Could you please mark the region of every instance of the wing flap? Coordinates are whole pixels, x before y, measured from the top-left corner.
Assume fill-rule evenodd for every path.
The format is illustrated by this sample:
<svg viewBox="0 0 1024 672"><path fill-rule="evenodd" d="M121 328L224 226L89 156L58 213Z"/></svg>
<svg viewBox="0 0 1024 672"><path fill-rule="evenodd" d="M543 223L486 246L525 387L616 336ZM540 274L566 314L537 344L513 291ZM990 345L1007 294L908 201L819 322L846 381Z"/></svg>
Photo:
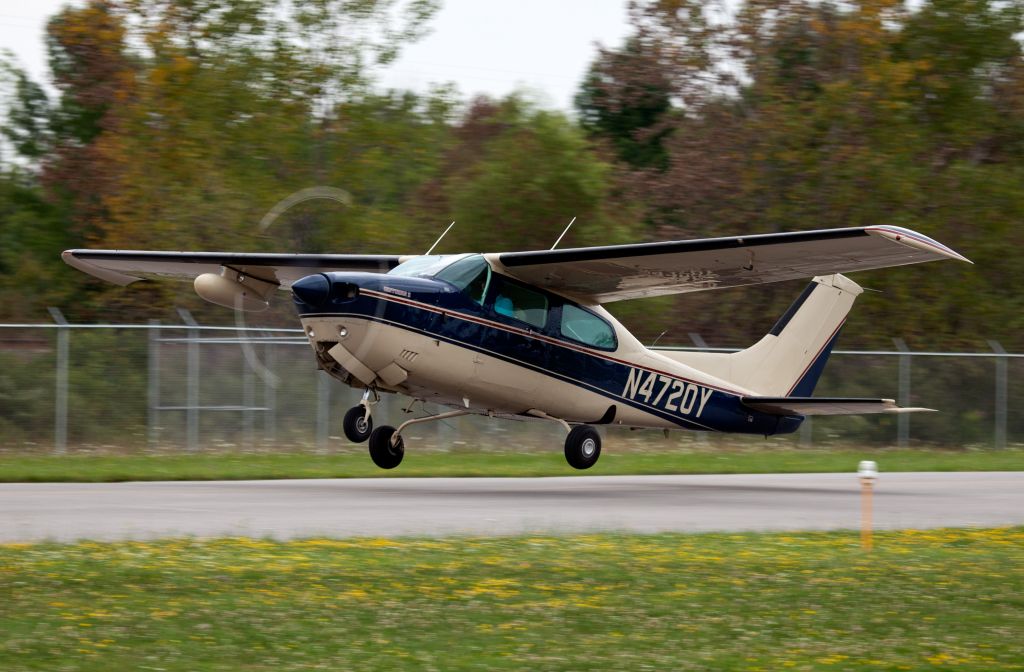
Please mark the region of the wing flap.
<svg viewBox="0 0 1024 672"><path fill-rule="evenodd" d="M888 413L932 412L936 409L899 407L893 399L807 397L742 397L741 400L744 405L754 410L775 415L802 415L807 416L830 415L850 415Z"/></svg>
<svg viewBox="0 0 1024 672"><path fill-rule="evenodd" d="M166 278L191 281L203 273L219 273L222 267L227 267L249 276L286 288L300 278L316 273L334 271L385 272L398 265L401 258L395 255L291 254L102 250L75 249L63 252L62 257L70 266L104 280L122 285L144 279L161 279Z"/></svg>
<svg viewBox="0 0 1024 672"><path fill-rule="evenodd" d="M950 248L921 234L900 227L876 226L613 246L511 253L492 255L511 275L532 284L605 303L620 300L775 282L946 259L968 260Z"/></svg>

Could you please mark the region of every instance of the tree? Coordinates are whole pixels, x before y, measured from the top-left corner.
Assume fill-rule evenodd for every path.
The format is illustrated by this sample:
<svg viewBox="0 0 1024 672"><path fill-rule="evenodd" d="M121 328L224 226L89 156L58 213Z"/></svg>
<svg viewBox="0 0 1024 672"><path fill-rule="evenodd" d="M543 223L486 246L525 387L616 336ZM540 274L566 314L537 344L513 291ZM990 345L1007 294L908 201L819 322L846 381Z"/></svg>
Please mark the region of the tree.
<svg viewBox="0 0 1024 672"><path fill-rule="evenodd" d="M908 226L947 242L980 263L970 271L951 263L856 276L861 284L886 291L893 300L865 298L848 325L843 342L885 347L892 335L908 336L917 347L975 346L982 337L1020 344L1021 299L1005 289L1024 279L1015 261L996 252L1024 244L1021 227L1022 111L1021 4L970 0L931 0L912 9L894 0L836 4L796 0L750 0L727 18L695 0L639 3L634 10L635 39L656 58L649 59L640 78L668 80L675 110L660 117L673 128L664 137L665 169L621 166L618 177L632 199L645 204L644 220L664 238L673 233L702 236L886 223ZM679 298L679 332L698 331L719 342L743 345L762 334L798 289L766 287L756 301L737 299L725 314L721 297L699 296Z"/></svg>
<svg viewBox="0 0 1024 672"><path fill-rule="evenodd" d="M562 114L537 110L515 94L503 101L475 100L453 133L454 141L437 178L421 189L421 205L433 220L432 232L448 216L458 222L445 248L490 251L525 248L548 249L573 216L578 219L563 246L624 242L630 238L634 213L629 205L614 196L610 165L593 151L583 133Z"/></svg>

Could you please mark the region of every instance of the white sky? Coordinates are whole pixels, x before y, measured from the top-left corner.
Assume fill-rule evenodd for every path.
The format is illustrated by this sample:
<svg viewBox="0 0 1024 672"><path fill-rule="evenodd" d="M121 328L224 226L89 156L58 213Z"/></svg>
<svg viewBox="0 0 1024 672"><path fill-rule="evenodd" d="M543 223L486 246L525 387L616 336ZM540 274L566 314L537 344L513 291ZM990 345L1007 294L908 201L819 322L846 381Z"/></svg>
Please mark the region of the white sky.
<svg viewBox="0 0 1024 672"><path fill-rule="evenodd" d="M628 32L626 0L442 0L442 7L430 23L431 33L416 44L406 46L399 60L380 76L383 86L423 91L432 83L455 82L464 97L484 92L498 98L520 88L529 91L542 105L571 111L572 100L585 72L596 53L596 43L618 48ZM47 73L43 35L46 20L64 5L71 4L66 0L0 0L0 48L12 51L37 82L44 79Z"/></svg>

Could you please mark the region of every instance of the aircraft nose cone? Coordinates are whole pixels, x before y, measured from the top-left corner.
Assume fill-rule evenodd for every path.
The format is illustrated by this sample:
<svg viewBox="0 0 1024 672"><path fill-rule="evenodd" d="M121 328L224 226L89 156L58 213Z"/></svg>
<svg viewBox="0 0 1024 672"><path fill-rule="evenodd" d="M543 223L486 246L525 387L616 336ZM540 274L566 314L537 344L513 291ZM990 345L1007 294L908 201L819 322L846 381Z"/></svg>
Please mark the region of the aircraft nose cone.
<svg viewBox="0 0 1024 672"><path fill-rule="evenodd" d="M316 308L325 304L330 294L331 284L329 279L324 274L317 274L304 277L294 283L291 288L295 301L311 307Z"/></svg>

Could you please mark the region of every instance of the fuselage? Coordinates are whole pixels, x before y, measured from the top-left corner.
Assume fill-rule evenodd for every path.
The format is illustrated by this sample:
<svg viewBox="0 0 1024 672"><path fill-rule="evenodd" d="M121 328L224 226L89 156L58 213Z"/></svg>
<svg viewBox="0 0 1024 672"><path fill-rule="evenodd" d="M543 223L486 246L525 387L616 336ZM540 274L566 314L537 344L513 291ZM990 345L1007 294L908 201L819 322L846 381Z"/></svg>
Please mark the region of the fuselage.
<svg viewBox="0 0 1024 672"><path fill-rule="evenodd" d="M762 414L743 405L739 398L752 393L647 349L603 308L529 285L508 276L478 254L453 257L419 258L413 268L398 267L388 274L334 272L310 276L292 285L300 320L323 369L350 385L403 393L413 397L482 414L524 418L542 416L580 423L772 435L795 431L803 417Z"/></svg>

